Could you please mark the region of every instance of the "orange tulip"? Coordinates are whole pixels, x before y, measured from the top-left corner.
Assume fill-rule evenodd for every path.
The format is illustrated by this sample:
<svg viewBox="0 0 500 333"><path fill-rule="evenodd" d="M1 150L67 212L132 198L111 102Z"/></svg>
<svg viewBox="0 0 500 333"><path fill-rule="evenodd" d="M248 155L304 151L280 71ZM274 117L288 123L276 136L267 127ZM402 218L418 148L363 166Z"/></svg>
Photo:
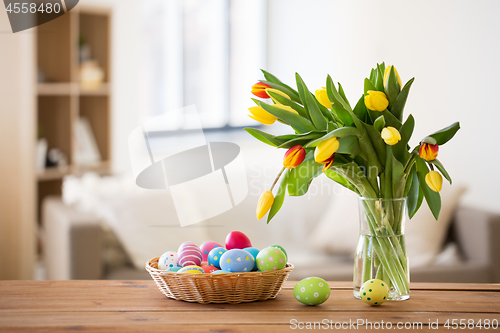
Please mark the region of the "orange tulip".
<svg viewBox="0 0 500 333"><path fill-rule="evenodd" d="M264 83L259 82L255 84L252 87L251 93L260 98L266 99L271 97L266 93L265 89L270 88L272 87Z"/></svg>
<svg viewBox="0 0 500 333"><path fill-rule="evenodd" d="M306 153L305 149L300 145L297 145L292 147L285 153L283 161L283 164L286 168L291 169L296 167L300 165L303 161L305 159Z"/></svg>
<svg viewBox="0 0 500 333"><path fill-rule="evenodd" d="M432 161L436 159L438 155L439 146L437 144L433 145L435 144L422 143L419 150L419 156L425 160L428 161Z"/></svg>

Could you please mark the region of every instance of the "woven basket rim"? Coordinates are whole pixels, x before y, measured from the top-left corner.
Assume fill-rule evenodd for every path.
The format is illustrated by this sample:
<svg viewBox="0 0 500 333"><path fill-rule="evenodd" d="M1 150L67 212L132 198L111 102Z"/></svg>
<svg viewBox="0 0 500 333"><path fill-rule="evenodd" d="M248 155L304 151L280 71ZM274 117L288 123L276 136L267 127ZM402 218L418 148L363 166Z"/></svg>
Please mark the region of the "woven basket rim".
<svg viewBox="0 0 500 333"><path fill-rule="evenodd" d="M170 271L161 270L152 266L152 262L160 260L158 256L146 261L145 268L148 272L157 274L175 276L189 276L193 278L198 278L198 279L223 277L228 278L236 278L242 276L252 276L273 275L282 273L286 272L290 272L294 269L294 265L288 262L284 268L279 270L265 271L238 272L231 273L206 274L191 274L181 273Z"/></svg>

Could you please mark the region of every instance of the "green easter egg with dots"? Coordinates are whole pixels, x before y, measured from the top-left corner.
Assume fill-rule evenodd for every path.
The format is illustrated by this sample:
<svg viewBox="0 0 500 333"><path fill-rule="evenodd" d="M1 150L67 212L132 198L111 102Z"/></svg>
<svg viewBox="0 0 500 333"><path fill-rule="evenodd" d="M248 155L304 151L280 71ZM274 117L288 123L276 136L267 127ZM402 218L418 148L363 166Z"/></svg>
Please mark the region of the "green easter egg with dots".
<svg viewBox="0 0 500 333"><path fill-rule="evenodd" d="M330 296L330 288L328 284L324 279L317 277L309 277L302 280L295 285L293 292L295 299L300 302L306 305L318 305L324 303Z"/></svg>
<svg viewBox="0 0 500 333"><path fill-rule="evenodd" d="M267 247L260 251L257 255L256 260L259 271L266 271L279 270L283 269L286 265L286 256L280 248L272 247Z"/></svg>
<svg viewBox="0 0 500 333"><path fill-rule="evenodd" d="M373 279L365 282L362 286L360 290L360 295L362 300L366 303L370 305L377 306L385 302L389 296L389 290L387 285L384 281L377 279Z"/></svg>
<svg viewBox="0 0 500 333"><path fill-rule="evenodd" d="M281 249L285 255L287 262L288 260L288 256L286 251L282 246L278 245L271 245L271 247L275 247Z"/></svg>

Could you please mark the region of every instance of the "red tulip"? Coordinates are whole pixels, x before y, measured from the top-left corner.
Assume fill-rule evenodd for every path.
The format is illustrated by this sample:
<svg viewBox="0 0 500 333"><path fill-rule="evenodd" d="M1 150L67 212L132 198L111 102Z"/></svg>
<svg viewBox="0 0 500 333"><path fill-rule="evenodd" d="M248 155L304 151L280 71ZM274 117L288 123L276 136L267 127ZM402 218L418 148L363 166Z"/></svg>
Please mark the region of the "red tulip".
<svg viewBox="0 0 500 333"><path fill-rule="evenodd" d="M432 161L436 159L438 155L439 146L437 145L430 144L426 143L422 143L419 150L419 156L425 160L428 161Z"/></svg>
<svg viewBox="0 0 500 333"><path fill-rule="evenodd" d="M270 88L272 87L264 83L259 82L255 84L252 87L251 93L260 98L266 99L270 97L265 90L265 89Z"/></svg>
<svg viewBox="0 0 500 333"><path fill-rule="evenodd" d="M300 165L303 161L305 159L306 153L305 149L300 145L298 145L291 147L285 154L283 160L283 164L286 168L291 169L296 167Z"/></svg>

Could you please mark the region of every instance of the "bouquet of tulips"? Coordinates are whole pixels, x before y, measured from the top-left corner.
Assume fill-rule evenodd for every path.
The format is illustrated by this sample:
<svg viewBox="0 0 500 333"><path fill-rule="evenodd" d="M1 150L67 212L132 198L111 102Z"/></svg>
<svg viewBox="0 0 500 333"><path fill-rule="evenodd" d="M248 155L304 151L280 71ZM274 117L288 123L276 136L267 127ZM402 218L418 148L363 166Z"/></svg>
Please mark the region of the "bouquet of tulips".
<svg viewBox="0 0 500 333"><path fill-rule="evenodd" d="M247 132L257 139L274 147L286 149L283 160L283 168L270 189L262 193L258 203L256 215L259 220L268 212L268 223L282 207L286 192L293 197L306 194L313 179L323 173L329 178L364 198L379 199L405 198L410 218L416 213L424 199L437 220L441 207L440 192L444 176L451 184L451 179L441 162L437 158L439 147L449 141L459 129L458 122L425 137L417 147L411 148L408 143L414 129L415 121L411 114L404 120L403 113L407 98L414 79L410 80L403 86L395 67L380 63L374 68L364 82L364 92L353 108L349 102L340 83L336 86L329 75L326 80L326 86L312 93L297 73L296 80L297 90L284 83L270 73L263 71L265 78L251 88L256 106L249 108L250 117L266 125L279 121L290 126L293 131L289 134L276 136L254 128L244 128ZM382 261L381 265L392 285L403 293L408 287L405 254L397 254L401 239L372 245L378 258L400 256L399 263ZM374 204L366 208L370 229L374 235L392 234L391 228L397 228L400 211L380 212L380 205ZM275 196L272 190L281 178Z"/></svg>

